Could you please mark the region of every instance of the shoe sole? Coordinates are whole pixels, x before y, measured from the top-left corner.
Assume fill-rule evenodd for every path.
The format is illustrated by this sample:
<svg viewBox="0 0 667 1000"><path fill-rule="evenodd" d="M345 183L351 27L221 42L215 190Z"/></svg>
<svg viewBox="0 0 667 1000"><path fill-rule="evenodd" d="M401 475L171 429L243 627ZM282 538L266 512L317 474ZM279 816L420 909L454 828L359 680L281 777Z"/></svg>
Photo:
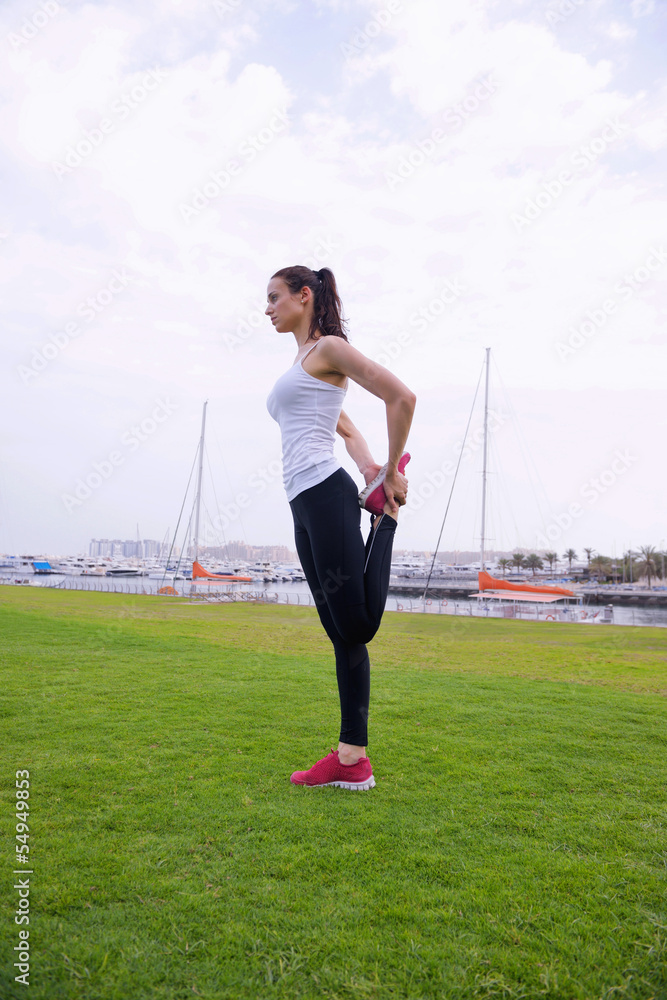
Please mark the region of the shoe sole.
<svg viewBox="0 0 667 1000"><path fill-rule="evenodd" d="M305 782L291 782L294 784L312 788L323 787L337 787L349 790L364 791L369 790L375 786L375 781L372 775L365 782L356 783L341 781L336 781L325 783L321 783L313 785L309 785Z"/></svg>
<svg viewBox="0 0 667 1000"><path fill-rule="evenodd" d="M366 506L366 502L377 488L385 481L388 464L386 462L377 475L361 492L358 496L358 501L361 508L369 510ZM383 511L375 511L371 510L370 512L379 516ZM410 459L409 452L408 462ZM404 467L407 463L407 460Z"/></svg>
<svg viewBox="0 0 667 1000"><path fill-rule="evenodd" d="M359 504L364 509L365 501L384 480L388 466L387 462L375 477L362 491L359 495Z"/></svg>

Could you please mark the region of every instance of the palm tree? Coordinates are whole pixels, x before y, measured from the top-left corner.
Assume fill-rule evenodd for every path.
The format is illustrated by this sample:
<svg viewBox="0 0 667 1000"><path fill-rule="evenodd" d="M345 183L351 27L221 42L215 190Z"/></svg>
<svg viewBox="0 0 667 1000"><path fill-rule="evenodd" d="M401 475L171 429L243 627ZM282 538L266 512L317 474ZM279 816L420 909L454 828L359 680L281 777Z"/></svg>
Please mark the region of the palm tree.
<svg viewBox="0 0 667 1000"><path fill-rule="evenodd" d="M564 553L564 557L568 560L569 567L568 570L571 574L572 566L572 561L578 557L576 551L571 548Z"/></svg>
<svg viewBox="0 0 667 1000"><path fill-rule="evenodd" d="M521 569L524 565L525 558L521 552L515 552L512 557L511 564L517 567L517 569Z"/></svg>
<svg viewBox="0 0 667 1000"><path fill-rule="evenodd" d="M590 571L591 556L595 550L592 548L584 548L584 552L586 553L587 557L587 564Z"/></svg>
<svg viewBox="0 0 667 1000"><path fill-rule="evenodd" d="M507 569L512 564L510 560L506 558L502 558L498 560L498 564L503 572L503 577L505 577Z"/></svg>
<svg viewBox="0 0 667 1000"><path fill-rule="evenodd" d="M546 552L544 558L549 562L550 572L553 572L554 563L557 563L557 552Z"/></svg>
<svg viewBox="0 0 667 1000"><path fill-rule="evenodd" d="M655 558L658 554L657 549L653 546L644 546L639 548L639 554L641 561L638 567L638 571L640 578L644 576L648 577L648 589L651 590L651 577L658 576Z"/></svg>
<svg viewBox="0 0 667 1000"><path fill-rule="evenodd" d="M532 570L532 575L535 576L536 569L543 569L543 560L537 555L531 552L525 560L525 566Z"/></svg>

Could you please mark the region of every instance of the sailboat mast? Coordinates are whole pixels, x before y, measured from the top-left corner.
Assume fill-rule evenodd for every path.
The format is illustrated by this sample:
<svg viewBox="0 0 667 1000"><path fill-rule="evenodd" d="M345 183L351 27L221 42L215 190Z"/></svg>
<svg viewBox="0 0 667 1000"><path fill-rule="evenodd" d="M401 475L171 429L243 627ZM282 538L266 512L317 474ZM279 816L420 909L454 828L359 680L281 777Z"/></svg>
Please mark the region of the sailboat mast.
<svg viewBox="0 0 667 1000"><path fill-rule="evenodd" d="M195 503L194 546L193 544L194 552L193 560L197 562L198 556L199 530L200 514L201 491L203 468L204 444L207 400L203 405L201 433L199 448L199 458L197 488Z"/></svg>
<svg viewBox="0 0 667 1000"><path fill-rule="evenodd" d="M480 565L480 570L485 571L485 518L486 498L487 476L487 454L488 432L488 404L489 382L489 364L490 348L486 348L485 400L484 409L483 463L482 480L481 532Z"/></svg>

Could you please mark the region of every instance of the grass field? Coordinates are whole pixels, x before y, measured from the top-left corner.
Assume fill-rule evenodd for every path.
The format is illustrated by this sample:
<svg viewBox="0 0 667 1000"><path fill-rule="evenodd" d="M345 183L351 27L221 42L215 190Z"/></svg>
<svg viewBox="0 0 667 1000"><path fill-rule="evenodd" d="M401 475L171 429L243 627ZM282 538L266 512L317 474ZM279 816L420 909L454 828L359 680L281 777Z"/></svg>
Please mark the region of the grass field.
<svg viewBox="0 0 667 1000"><path fill-rule="evenodd" d="M332 1000L514 998L666 1000L667 996L667 854L665 813L667 766L667 631L648 628L594 627L388 613L370 649L373 671L369 750L378 786L367 794L290 786L291 770L309 766L337 743L337 697L332 650L313 609L257 605L199 606L181 600L1 587L0 596L2 651L2 959L0 998L136 1000L143 998L328 998ZM30 987L14 982L17 894L14 885L15 773L30 771Z"/></svg>

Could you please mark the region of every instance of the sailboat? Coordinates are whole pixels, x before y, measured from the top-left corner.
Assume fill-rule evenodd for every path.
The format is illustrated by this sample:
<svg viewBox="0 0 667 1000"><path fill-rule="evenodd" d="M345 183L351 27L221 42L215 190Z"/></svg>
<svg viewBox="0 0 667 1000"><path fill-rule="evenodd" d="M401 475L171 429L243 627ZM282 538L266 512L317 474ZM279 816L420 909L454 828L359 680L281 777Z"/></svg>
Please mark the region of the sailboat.
<svg viewBox="0 0 667 1000"><path fill-rule="evenodd" d="M203 405L201 431L198 449L198 463L197 486L194 508L194 528L192 578L193 585L200 584L225 584L237 582L247 583L252 581L252 577L230 573L214 573L205 569L199 561L199 538L201 501L207 406L209 401L205 401Z"/></svg>
<svg viewBox="0 0 667 1000"><path fill-rule="evenodd" d="M493 577L486 571L485 550L488 438L490 348L485 348L485 391L483 437L482 499L481 508L480 568L478 574L478 591L469 595L477 599L478 608L488 614L489 610L498 609L501 616L511 618L521 617L522 611L534 618L543 617L550 621L612 622L612 616L608 607L600 618L599 612L590 615L582 606L582 597L571 590L556 586L537 586L524 583L513 583Z"/></svg>

